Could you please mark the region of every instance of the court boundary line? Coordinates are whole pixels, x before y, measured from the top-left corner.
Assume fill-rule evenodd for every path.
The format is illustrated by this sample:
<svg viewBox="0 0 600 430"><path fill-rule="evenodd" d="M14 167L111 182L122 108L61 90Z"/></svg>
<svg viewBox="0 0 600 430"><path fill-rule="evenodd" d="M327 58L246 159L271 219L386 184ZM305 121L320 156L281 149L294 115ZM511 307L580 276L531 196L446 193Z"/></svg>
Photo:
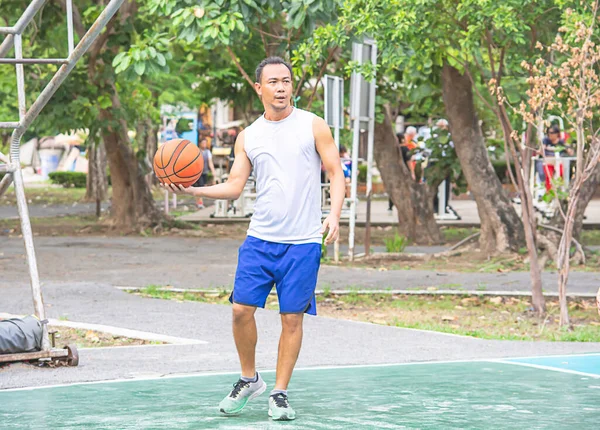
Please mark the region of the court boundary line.
<svg viewBox="0 0 600 430"><path fill-rule="evenodd" d="M193 373L180 373L166 374L159 376L155 376L132 378L123 378L94 381L85 381L41 386L0 389L0 395L4 392L23 391L30 391L42 389L60 388L83 385L89 385L115 383L160 380L203 377L214 376L236 375L240 374L239 370L233 371L212 372L208 371ZM391 363L344 365L332 365L305 367L300 367L293 371L328 370L362 368L396 367L414 365L448 364L459 363L490 363L513 364L513 362L503 363L504 360L522 359L527 357L508 357L499 359L487 358L466 359L458 360L425 361L417 362ZM600 353L580 353L582 354L536 356L530 358L576 357L600 355ZM260 374L271 373L275 373L276 369L257 370ZM598 378L598 375L590 375Z"/></svg>
<svg viewBox="0 0 600 430"><path fill-rule="evenodd" d="M491 360L491 362L525 367L534 368L542 370L552 371L589 377L597 379L600 379L600 374L594 374L556 367L542 365L530 363L524 363L516 361L495 360Z"/></svg>

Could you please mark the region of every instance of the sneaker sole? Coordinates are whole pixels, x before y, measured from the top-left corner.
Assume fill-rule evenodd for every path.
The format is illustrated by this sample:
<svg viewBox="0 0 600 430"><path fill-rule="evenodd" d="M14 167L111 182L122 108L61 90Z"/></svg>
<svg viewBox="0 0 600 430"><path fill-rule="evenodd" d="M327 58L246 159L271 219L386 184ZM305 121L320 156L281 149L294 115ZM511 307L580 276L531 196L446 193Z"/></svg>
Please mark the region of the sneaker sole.
<svg viewBox="0 0 600 430"><path fill-rule="evenodd" d="M294 417L290 417L286 415L283 416L279 418L273 418L272 412L269 408L268 415L275 421L290 421L295 419L295 415Z"/></svg>
<svg viewBox="0 0 600 430"><path fill-rule="evenodd" d="M223 409L220 409L220 412L228 416L234 416L240 414L250 400L252 400L259 396L265 392L267 387L267 385L263 380L263 382L262 386L251 395L248 398L244 404L237 410L232 412L228 412Z"/></svg>

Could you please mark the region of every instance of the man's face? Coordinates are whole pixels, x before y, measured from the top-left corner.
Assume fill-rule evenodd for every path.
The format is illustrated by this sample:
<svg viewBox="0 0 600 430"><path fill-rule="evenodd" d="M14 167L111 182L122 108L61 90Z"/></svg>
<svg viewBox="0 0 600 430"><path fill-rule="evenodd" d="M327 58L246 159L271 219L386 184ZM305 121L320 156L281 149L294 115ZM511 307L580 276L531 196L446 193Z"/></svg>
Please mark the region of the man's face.
<svg viewBox="0 0 600 430"><path fill-rule="evenodd" d="M292 93L292 87L291 74L288 68L282 64L271 64L265 66L262 71L261 82L255 83L255 87L265 107L268 105L275 111L283 111L289 107Z"/></svg>
<svg viewBox="0 0 600 430"><path fill-rule="evenodd" d="M555 144L559 141L560 133L558 132L554 132L550 131L548 136L549 136L550 141L554 144Z"/></svg>
<svg viewBox="0 0 600 430"><path fill-rule="evenodd" d="M202 140L200 143L200 148L202 149L206 149L207 147L207 142L206 140Z"/></svg>

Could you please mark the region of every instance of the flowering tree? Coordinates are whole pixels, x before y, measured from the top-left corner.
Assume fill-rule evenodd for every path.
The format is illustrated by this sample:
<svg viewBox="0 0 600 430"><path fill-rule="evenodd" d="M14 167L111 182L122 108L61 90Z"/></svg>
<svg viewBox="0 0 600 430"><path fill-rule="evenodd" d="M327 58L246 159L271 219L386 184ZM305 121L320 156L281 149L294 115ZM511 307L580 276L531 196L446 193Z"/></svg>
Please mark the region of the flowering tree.
<svg viewBox="0 0 600 430"><path fill-rule="evenodd" d="M596 24L599 1L596 0L592 6L587 7L580 13L575 13L571 8L566 10L565 25L560 28L554 42L546 48L540 42L535 47L541 51L547 51L550 55L537 59L533 64L523 63L524 68L529 71L527 98L516 110L528 125L528 131L535 130L548 112L559 113L575 131L576 143L576 168L569 188L565 206L558 204L564 223L556 257L556 265L558 269L558 284L560 308L560 324L568 327L569 321L566 292L570 266L570 253L577 207L583 185L593 174L600 160L600 129L594 121L598 119L595 113L600 105L600 47L596 44L598 37ZM506 103L501 87L492 81L492 87L502 104ZM525 144L521 161L524 166L531 159L526 155L532 152L532 148ZM517 147L519 140L517 133L512 131L509 139L512 147ZM527 200L532 198L525 186ZM517 172L518 179L522 179L523 172ZM553 198L559 198L560 194L555 192ZM523 171L528 172L528 166Z"/></svg>

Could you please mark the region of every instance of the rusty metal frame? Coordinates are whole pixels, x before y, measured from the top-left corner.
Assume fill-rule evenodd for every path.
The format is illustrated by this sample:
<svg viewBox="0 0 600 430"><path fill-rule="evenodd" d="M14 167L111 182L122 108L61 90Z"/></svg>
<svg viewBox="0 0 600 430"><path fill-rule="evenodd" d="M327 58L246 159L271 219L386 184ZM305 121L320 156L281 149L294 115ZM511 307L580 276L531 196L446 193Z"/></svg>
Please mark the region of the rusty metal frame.
<svg viewBox="0 0 600 430"><path fill-rule="evenodd" d="M28 263L35 314L43 323L42 351L34 353L0 355L0 361L16 361L45 358L67 357L67 350L52 349L49 338L33 240L31 226L20 163L20 143L23 135L73 69L78 61L90 47L121 6L125 0L111 0L76 46L73 46L72 0L66 0L69 56L67 59L23 59L22 54L22 33L47 0L33 0L13 27L0 27L0 34L8 34L0 46L0 64L15 64L17 79L17 91L19 110L19 121L0 122L0 128L14 128L11 138L10 159L0 152L0 171L8 172L0 182L0 196L6 191L12 182L14 182L19 214ZM49 64L58 62L62 65L28 110L26 105L23 64ZM14 45L15 51L14 59L3 59Z"/></svg>

